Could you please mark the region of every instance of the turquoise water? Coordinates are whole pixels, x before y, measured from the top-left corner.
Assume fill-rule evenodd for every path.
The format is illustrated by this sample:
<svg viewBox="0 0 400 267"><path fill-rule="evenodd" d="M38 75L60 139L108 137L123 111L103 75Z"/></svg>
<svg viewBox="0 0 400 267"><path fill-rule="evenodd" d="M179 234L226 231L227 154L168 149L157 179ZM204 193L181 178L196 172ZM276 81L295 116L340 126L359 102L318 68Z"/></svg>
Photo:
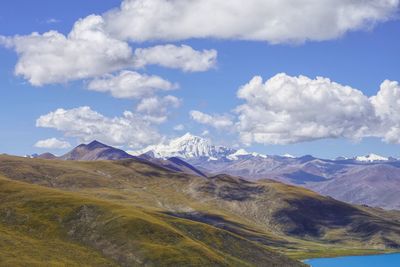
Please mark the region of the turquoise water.
<svg viewBox="0 0 400 267"><path fill-rule="evenodd" d="M382 255L357 256L352 256L333 258L326 258L306 260L305 262L313 267L400 267L400 254L386 254Z"/></svg>

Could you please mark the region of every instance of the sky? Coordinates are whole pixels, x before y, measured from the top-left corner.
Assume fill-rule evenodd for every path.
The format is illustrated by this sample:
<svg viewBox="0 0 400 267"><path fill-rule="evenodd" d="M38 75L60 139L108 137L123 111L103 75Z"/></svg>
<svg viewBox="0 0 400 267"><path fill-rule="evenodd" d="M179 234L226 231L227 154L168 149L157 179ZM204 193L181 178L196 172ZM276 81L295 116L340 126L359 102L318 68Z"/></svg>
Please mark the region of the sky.
<svg viewBox="0 0 400 267"><path fill-rule="evenodd" d="M0 2L0 153L22 155L49 151L56 154L63 154L77 144L95 139L128 150L135 150L179 136L188 132L210 139L216 144L245 148L249 151L281 155L287 153L298 156L309 154L323 158L348 157L372 153L388 156L400 157L400 57L399 0L351 0L297 1L295 5L290 0L276 1L255 0L243 1L124 0L85 1L15 0Z"/></svg>

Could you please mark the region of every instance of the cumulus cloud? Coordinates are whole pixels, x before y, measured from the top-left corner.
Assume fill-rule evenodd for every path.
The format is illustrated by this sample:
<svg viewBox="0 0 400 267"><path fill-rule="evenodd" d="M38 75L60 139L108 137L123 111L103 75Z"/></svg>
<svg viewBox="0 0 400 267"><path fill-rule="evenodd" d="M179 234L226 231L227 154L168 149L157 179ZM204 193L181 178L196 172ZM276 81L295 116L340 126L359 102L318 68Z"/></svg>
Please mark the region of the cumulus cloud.
<svg viewBox="0 0 400 267"><path fill-rule="evenodd" d="M384 141L391 143L400 143L400 86L398 82L394 81L385 80L381 85L379 91L376 96L371 97L371 102L375 109L376 114L381 121L381 125L379 134L383 137Z"/></svg>
<svg viewBox="0 0 400 267"><path fill-rule="evenodd" d="M50 139L41 140L37 142L36 142L34 146L38 148L55 149L63 149L70 148L71 146L71 144L69 142L57 139L58 138L48 138Z"/></svg>
<svg viewBox="0 0 400 267"><path fill-rule="evenodd" d="M21 76L35 86L57 83L62 83L77 80L93 78L124 69L138 69L150 64L154 64L169 68L181 69L186 72L206 71L216 65L217 52L213 50L198 51L186 45L177 46L173 45L161 45L153 47L136 49L134 54L131 47L126 41L113 37L106 29L106 23L102 16L96 15L91 15L77 21L68 35L63 34L56 31L49 31L42 34L35 32L29 35L19 35L11 37L0 36L0 44L16 51L18 59L15 69L15 75ZM145 76L137 82L142 83L155 83L163 88L168 86L168 82L154 76L148 81L149 77ZM139 80L140 74L136 73L135 77Z"/></svg>
<svg viewBox="0 0 400 267"><path fill-rule="evenodd" d="M169 0L124 0L119 9L113 10L104 15L108 31L122 39L129 39L135 41L162 40L181 40L193 38L207 38L253 40L260 40L274 43L303 42L309 40L322 41L336 38L350 31L369 28L375 24L390 19L398 10L399 0L282 0L278 1L272 0L233 0L229 1L221 0L195 1Z"/></svg>
<svg viewBox="0 0 400 267"><path fill-rule="evenodd" d="M238 120L236 127L242 142L248 144L254 143L271 144L287 144L326 138L345 138L356 140L366 137L378 137L387 142L400 143L400 103L399 99L400 93L400 88L397 82L384 81L377 95L370 98L356 89L333 82L327 78L319 77L313 79L303 76L293 77L280 73L265 82L258 76L254 77L250 82L239 89L238 97L244 100L244 104L237 107Z"/></svg>
<svg viewBox="0 0 400 267"><path fill-rule="evenodd" d="M82 142L87 142L95 139L111 145L124 145L132 148L136 148L157 142L160 137L159 133L152 127L150 123L146 121L129 111L125 111L121 117L107 117L91 109L90 107L86 106L67 110L61 108L47 114L39 117L36 122L37 127L53 128L64 133L66 136L79 138Z"/></svg>
<svg viewBox="0 0 400 267"><path fill-rule="evenodd" d="M196 110L192 110L191 112L190 110L190 115L193 120L199 123L211 126L217 129L221 129L226 128L233 126L233 123L230 117L226 115L210 115Z"/></svg>
<svg viewBox="0 0 400 267"><path fill-rule="evenodd" d="M11 48L15 49L19 57L15 69L15 74L23 77L29 81L32 85L39 86L47 84L65 82L73 80L89 78L117 70L132 64L133 57L133 53L130 47L126 42L112 38L104 29L104 19L100 16L92 15L77 21L74 25L72 31L66 36L56 31L50 31L43 34L35 33L23 36L3 37L2 43Z"/></svg>
<svg viewBox="0 0 400 267"><path fill-rule="evenodd" d="M172 90L178 88L178 85L165 80L158 76L140 74L136 72L130 71L123 71L116 75L106 75L105 77L93 79L87 86L89 90L101 92L109 92L113 96L117 98L140 98L152 95L157 91L165 91Z"/></svg>
<svg viewBox="0 0 400 267"><path fill-rule="evenodd" d="M160 45L148 48L140 48L135 50L135 63L138 68L148 65L159 65L164 67L180 69L187 72L192 72L205 71L215 66L217 59L217 50L208 50L198 51L189 46L185 45L177 46L169 44L167 45Z"/></svg>
<svg viewBox="0 0 400 267"><path fill-rule="evenodd" d="M158 124L165 122L170 114L172 108L178 108L181 104L181 100L174 96L169 95L164 97L155 97L145 98L140 101L136 108L139 113L143 114L143 119L150 122Z"/></svg>
<svg viewBox="0 0 400 267"><path fill-rule="evenodd" d="M41 34L35 32L29 35L9 37L0 36L0 43L15 50L19 56L14 73L26 79L33 85L38 86L54 83L61 83L75 80L88 79L128 68L132 69L154 64L170 68L177 68L189 72L207 70L215 66L217 55L216 50L207 50L197 51L186 45L177 46L169 44L137 49L133 52L127 40L138 42L153 40L184 40L194 38L211 38L267 41L273 43L303 42L308 40L319 41L337 38L349 31L372 28L376 23L392 19L399 10L399 0L299 0L294 2L290 0L248 0L245 4L240 0L226 1L220 0L198 1L166 0L124 0L119 8L111 10L101 15L91 15L76 22L69 34L65 35L56 31L51 31Z"/></svg>

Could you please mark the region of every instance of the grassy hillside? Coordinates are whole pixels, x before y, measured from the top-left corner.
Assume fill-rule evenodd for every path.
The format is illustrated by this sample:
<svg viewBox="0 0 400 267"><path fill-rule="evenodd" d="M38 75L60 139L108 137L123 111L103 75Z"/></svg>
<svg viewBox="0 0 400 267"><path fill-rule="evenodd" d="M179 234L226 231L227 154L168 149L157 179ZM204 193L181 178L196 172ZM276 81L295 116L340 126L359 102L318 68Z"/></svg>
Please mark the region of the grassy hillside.
<svg viewBox="0 0 400 267"><path fill-rule="evenodd" d="M232 233L204 224L157 213L143 209L128 207L93 198L83 197L75 193L68 193L0 178L0 266L42 266L46 264L57 266L71 265L76 266L86 265L91 266L135 266L139 265L158 266L177 266L181 265L198 266L299 266L301 265L260 245Z"/></svg>
<svg viewBox="0 0 400 267"><path fill-rule="evenodd" d="M32 159L4 156L0 156L0 175L9 178L1 180L0 191L0 215L4 237L27 235L36 242L43 242L36 234L52 230L54 241L65 243L65 247L78 246L76 258L82 258L83 253L92 253L97 256L85 257L99 261L87 263L98 266L115 264L124 265L147 264L151 265L168 264L172 266L183 264L199 265L274 266L298 266L280 253L296 259L314 257L388 252L398 250L400 242L400 217L398 213L350 205L318 195L308 190L267 180L255 183L224 175L207 178L173 172L151 164L135 160L83 162ZM10 224L3 221L14 213L25 218L36 218L36 228L26 227L33 221L20 219L18 225L11 219ZM59 261L74 261L74 255L64 255ZM43 254L56 254L43 248ZM21 207L10 212L6 208ZM0 242L2 246L10 242ZM25 182L20 183L8 179ZM39 227L48 224L52 226ZM34 255L40 255L40 250Z"/></svg>

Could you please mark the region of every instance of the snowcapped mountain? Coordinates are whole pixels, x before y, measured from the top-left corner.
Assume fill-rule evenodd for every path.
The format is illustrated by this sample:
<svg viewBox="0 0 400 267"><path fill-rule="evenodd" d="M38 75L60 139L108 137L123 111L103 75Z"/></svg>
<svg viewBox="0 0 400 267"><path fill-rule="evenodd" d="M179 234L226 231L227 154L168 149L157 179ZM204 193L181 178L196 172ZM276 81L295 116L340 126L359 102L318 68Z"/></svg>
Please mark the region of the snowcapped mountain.
<svg viewBox="0 0 400 267"><path fill-rule="evenodd" d="M290 154L287 153L285 154L281 157L290 158L296 158L296 157Z"/></svg>
<svg viewBox="0 0 400 267"><path fill-rule="evenodd" d="M163 158L178 157L182 159L191 160L189 161L200 159L201 162L208 161L232 161L256 159L276 159L280 158L289 160L287 161L298 159L304 159L304 157L298 158L289 154L285 154L282 156L269 156L253 152L249 152L244 149L236 149L212 144L210 140L205 138L186 133L185 135L171 140L167 142L149 146L141 150L135 151L128 151L129 154L136 156L145 154L148 156L155 158ZM334 160L336 161L353 161L363 163L372 163L390 161L396 160L397 159L385 157L373 153L363 156L359 156L352 158L339 157Z"/></svg>
<svg viewBox="0 0 400 267"><path fill-rule="evenodd" d="M250 153L243 149L238 149L240 150L235 150L237 151L225 157L228 159L231 160L237 160L241 157L249 156L256 157L267 158L267 156L265 155L254 152Z"/></svg>
<svg viewBox="0 0 400 267"><path fill-rule="evenodd" d="M149 146L144 149L138 151L128 152L132 155L137 155L146 154L158 158L163 158L178 157L186 159L193 158L206 158L209 160L217 160L222 158L226 158L231 155L235 154L238 150L233 149L222 146L218 146L214 145L208 140L204 138L190 134L191 133L186 133L186 134L178 138L172 140L167 143L160 144Z"/></svg>
<svg viewBox="0 0 400 267"><path fill-rule="evenodd" d="M356 161L365 162L385 161L387 161L390 159L386 157L385 157L375 154L372 153L365 156L358 156L354 158Z"/></svg>

